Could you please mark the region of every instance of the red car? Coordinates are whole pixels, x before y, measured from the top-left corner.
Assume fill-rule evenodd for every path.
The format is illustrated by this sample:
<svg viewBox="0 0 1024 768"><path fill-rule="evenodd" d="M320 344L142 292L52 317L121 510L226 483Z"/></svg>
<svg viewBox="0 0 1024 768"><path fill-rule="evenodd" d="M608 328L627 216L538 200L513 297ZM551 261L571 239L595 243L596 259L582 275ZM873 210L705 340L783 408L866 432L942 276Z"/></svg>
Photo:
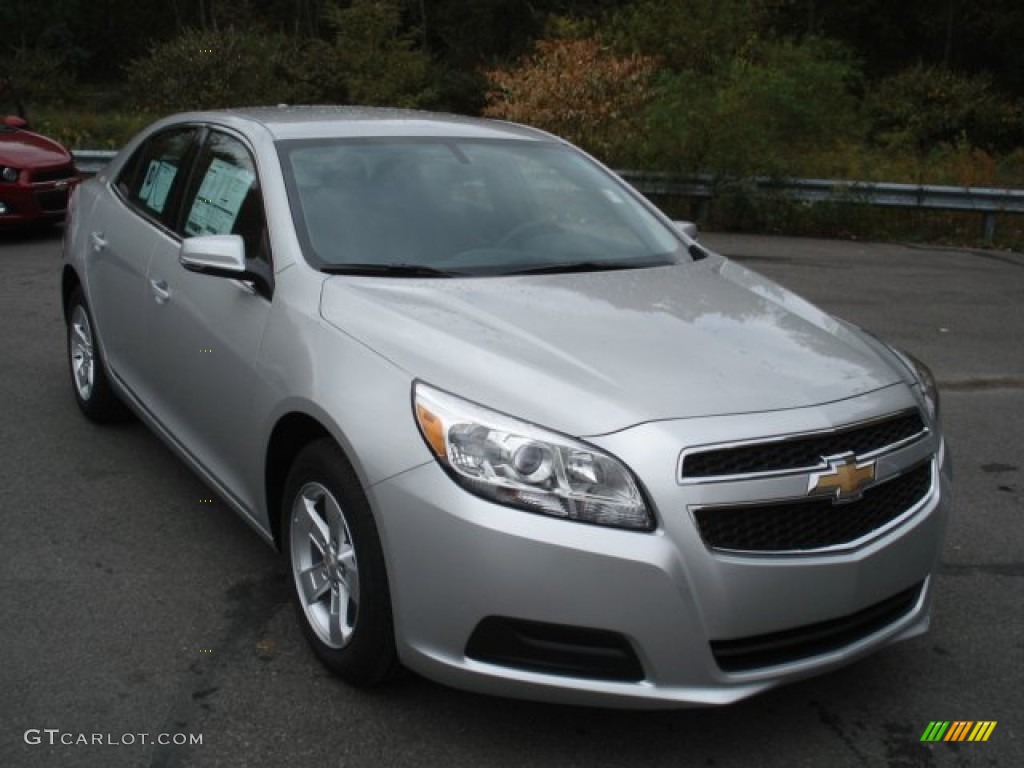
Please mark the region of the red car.
<svg viewBox="0 0 1024 768"><path fill-rule="evenodd" d="M72 155L57 142L28 130L28 122L23 116L10 115L0 118L0 229L17 225L53 223L64 219L70 193L79 180ZM0 80L0 95L4 94L5 84Z"/></svg>

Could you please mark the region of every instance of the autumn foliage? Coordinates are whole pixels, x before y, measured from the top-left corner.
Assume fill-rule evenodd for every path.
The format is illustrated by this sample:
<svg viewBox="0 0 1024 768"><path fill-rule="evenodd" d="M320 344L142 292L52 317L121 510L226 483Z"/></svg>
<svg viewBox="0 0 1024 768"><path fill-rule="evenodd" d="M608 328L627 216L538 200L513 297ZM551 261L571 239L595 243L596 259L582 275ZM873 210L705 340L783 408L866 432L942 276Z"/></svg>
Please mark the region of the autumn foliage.
<svg viewBox="0 0 1024 768"><path fill-rule="evenodd" d="M656 61L653 57L635 54L623 56L614 54L595 37L578 39L546 39L538 41L533 52L521 60L515 68L490 70L485 73L490 85L484 115L532 125L552 132L579 144L599 156L620 158L628 153L628 145L641 133L644 122L644 111L652 96L652 79L656 69Z"/></svg>

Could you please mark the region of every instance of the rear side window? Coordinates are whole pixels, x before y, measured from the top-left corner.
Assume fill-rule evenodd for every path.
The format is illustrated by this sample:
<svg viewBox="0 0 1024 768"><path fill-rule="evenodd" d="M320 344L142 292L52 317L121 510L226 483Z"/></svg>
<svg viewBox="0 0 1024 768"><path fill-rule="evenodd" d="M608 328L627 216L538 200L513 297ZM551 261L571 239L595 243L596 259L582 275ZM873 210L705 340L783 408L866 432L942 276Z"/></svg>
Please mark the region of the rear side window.
<svg viewBox="0 0 1024 768"><path fill-rule="evenodd" d="M163 132L152 137L140 147L126 165L116 182L116 186L128 202L143 212L163 221L170 210L174 194L184 181L191 158L196 148L197 131L196 127L184 127Z"/></svg>

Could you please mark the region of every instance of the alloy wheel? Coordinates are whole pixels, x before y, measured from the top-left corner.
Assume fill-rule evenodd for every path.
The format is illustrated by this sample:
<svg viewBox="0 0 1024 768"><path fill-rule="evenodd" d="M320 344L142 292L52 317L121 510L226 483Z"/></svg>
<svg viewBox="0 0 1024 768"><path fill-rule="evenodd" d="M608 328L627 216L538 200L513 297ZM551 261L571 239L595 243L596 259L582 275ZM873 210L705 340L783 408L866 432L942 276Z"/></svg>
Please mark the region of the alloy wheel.
<svg viewBox="0 0 1024 768"><path fill-rule="evenodd" d="M359 605L359 572L350 528L340 505L332 493L319 482L309 482L303 486L295 498L291 512L290 532L292 569L300 602L311 627L326 646L337 649L347 645L355 631Z"/></svg>
<svg viewBox="0 0 1024 768"><path fill-rule="evenodd" d="M77 304L72 311L71 324L70 354L73 379L79 397L84 401L88 401L92 395L95 382L95 365L93 336L87 312L81 304Z"/></svg>

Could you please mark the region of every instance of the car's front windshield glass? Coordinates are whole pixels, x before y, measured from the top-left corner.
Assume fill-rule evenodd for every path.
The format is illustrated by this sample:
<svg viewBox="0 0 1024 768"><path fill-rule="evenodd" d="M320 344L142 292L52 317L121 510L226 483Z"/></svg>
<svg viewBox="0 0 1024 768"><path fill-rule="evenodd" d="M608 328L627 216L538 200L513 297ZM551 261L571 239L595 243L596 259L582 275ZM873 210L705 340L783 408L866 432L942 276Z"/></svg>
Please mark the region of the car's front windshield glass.
<svg viewBox="0 0 1024 768"><path fill-rule="evenodd" d="M680 236L656 217L617 180L581 154L561 144L530 141L428 139L284 140L278 144L297 232L310 262L325 271L348 271L379 275L451 276L633 268L671 264L686 256Z"/></svg>

